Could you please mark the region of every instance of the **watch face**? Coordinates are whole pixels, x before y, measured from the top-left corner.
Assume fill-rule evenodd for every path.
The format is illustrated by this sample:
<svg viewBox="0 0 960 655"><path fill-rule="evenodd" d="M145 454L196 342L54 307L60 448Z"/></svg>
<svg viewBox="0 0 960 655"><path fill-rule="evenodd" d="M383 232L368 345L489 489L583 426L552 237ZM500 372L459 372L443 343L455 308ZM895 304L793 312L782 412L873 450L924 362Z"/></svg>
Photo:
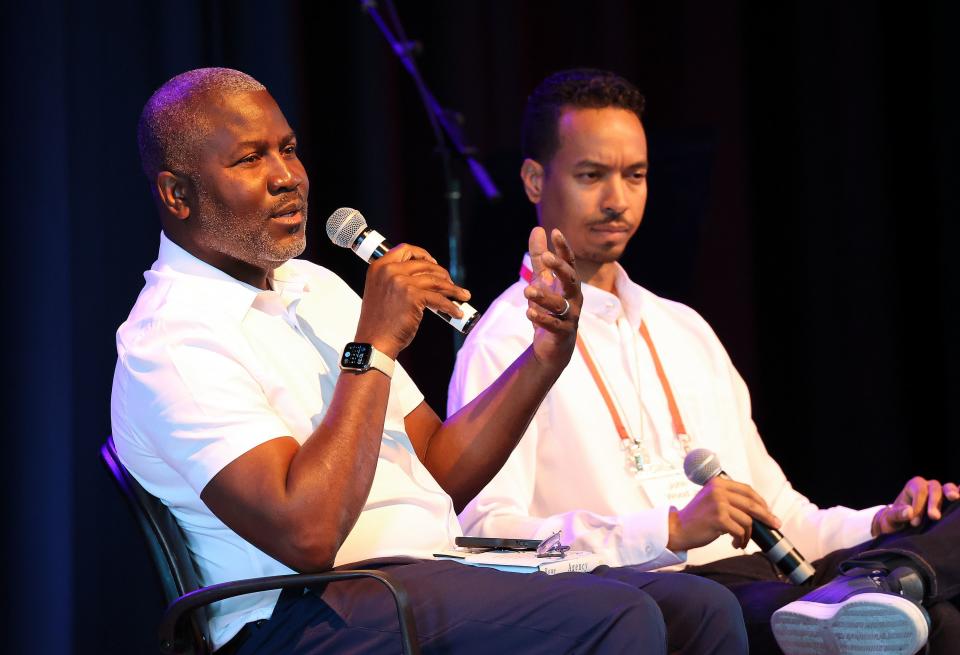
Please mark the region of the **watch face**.
<svg viewBox="0 0 960 655"><path fill-rule="evenodd" d="M372 352L372 345L365 343L351 342L344 349L340 365L346 368L361 369L366 368L370 360Z"/></svg>

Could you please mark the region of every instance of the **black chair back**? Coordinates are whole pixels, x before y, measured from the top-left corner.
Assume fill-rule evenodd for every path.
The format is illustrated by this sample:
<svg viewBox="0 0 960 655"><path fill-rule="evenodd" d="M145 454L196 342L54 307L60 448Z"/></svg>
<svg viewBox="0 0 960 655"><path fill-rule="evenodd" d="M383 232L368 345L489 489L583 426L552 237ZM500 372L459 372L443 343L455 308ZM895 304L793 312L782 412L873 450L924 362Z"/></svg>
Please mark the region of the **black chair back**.
<svg viewBox="0 0 960 655"><path fill-rule="evenodd" d="M101 449L102 459L128 502L137 520L160 578L166 601L169 605L186 593L199 589L200 585L196 570L182 531L168 507L146 491L121 463L111 435ZM178 635L182 642L193 645L193 652L199 655L211 653L208 621L205 608L198 608L192 612L188 621L182 621L189 634Z"/></svg>
<svg viewBox="0 0 960 655"><path fill-rule="evenodd" d="M402 652L408 655L420 655L416 624L406 587L386 572L377 570L345 569L315 573L283 575L233 581L202 587L182 531L168 507L145 490L120 462L112 436L100 449L103 460L131 507L145 538L161 582L168 605L160 624L159 632L160 652L181 655L208 655L212 654L207 609L210 604L240 595L276 589L296 588L300 590L338 581L372 577L385 586L393 598L397 611Z"/></svg>

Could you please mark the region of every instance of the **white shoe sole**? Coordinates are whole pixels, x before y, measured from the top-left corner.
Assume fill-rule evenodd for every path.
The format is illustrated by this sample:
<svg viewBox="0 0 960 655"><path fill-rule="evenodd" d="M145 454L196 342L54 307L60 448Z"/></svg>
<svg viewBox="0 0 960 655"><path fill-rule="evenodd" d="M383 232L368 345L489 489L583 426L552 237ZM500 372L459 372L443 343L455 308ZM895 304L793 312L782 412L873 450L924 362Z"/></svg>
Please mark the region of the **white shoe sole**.
<svg viewBox="0 0 960 655"><path fill-rule="evenodd" d="M771 624L775 638L786 655L911 655L921 649L927 640L929 631L926 619L921 609L907 599L890 594L878 593L862 593L838 604L825 604L799 600L785 606L773 614Z"/></svg>

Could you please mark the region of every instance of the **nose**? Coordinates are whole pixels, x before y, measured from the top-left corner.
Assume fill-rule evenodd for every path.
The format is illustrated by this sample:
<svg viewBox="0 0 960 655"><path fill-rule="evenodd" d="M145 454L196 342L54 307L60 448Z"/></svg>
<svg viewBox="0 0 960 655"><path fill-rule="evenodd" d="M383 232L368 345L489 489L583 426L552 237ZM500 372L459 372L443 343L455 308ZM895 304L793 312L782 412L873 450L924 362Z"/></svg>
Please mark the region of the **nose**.
<svg viewBox="0 0 960 655"><path fill-rule="evenodd" d="M606 214L620 215L628 209L626 190L626 181L619 175L612 175L608 180L602 202L602 211Z"/></svg>
<svg viewBox="0 0 960 655"><path fill-rule="evenodd" d="M289 160L280 155L272 157L272 165L269 172L268 183L269 190L273 194L278 194L293 191L303 183L305 174L298 160Z"/></svg>

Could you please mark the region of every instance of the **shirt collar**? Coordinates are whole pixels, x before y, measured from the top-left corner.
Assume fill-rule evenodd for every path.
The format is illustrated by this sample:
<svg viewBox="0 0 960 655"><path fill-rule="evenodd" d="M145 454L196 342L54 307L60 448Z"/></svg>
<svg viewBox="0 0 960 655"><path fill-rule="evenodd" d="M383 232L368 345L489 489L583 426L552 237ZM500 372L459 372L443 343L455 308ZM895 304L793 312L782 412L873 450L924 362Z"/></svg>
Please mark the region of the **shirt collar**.
<svg viewBox="0 0 960 655"><path fill-rule="evenodd" d="M581 287L584 300L582 313L592 315L613 324L619 317L624 316L633 327L639 328L641 320L642 295L639 286L632 281L619 263L615 263L617 273L616 284L617 294L611 293L584 282ZM533 270L529 252L524 255L522 266L528 269Z"/></svg>
<svg viewBox="0 0 960 655"><path fill-rule="evenodd" d="M190 276L191 290L208 302L215 304L234 318L240 321L253 304L271 303L280 298L285 299L284 306L299 298L304 291L309 291L307 281L289 261L276 268L269 277L274 290L262 290L235 278L196 257L171 240L161 231L158 258L146 275L147 279L152 275L160 277Z"/></svg>

